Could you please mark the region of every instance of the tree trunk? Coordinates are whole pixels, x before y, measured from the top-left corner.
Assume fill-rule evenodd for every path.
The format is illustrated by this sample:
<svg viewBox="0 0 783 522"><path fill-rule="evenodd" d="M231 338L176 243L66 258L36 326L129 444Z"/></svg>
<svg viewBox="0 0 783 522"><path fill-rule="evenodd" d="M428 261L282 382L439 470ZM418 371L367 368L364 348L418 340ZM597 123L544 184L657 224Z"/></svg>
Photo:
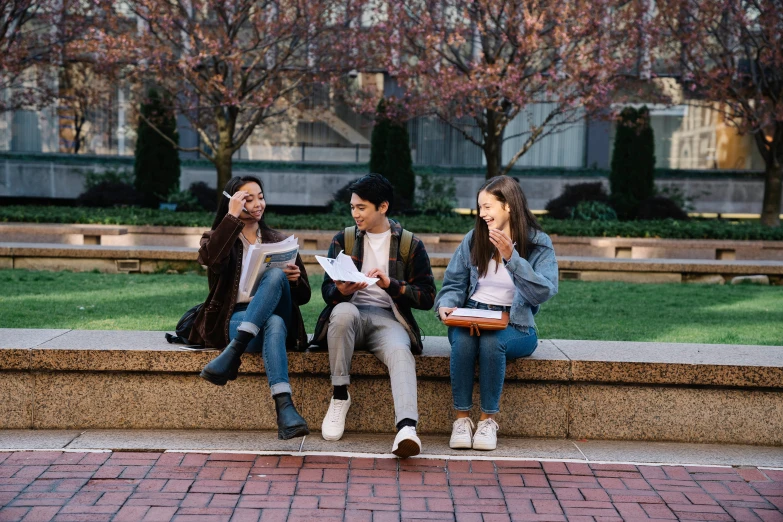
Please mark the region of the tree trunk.
<svg viewBox="0 0 783 522"><path fill-rule="evenodd" d="M218 149L215 153L215 164L217 172L218 194L218 202L222 197L223 188L232 177L232 157L234 150L234 132L236 121L237 111L230 108L225 108L219 107L215 109L215 117L218 134L218 141L217 145Z"/></svg>
<svg viewBox="0 0 783 522"><path fill-rule="evenodd" d="M499 115L493 111L487 111L486 116L487 127L485 131L484 140L484 152L487 164L486 180L501 174L502 166L502 129L500 129Z"/></svg>
<svg viewBox="0 0 783 522"><path fill-rule="evenodd" d="M221 146L215 154L215 165L217 173L217 193L218 204L223 197L222 192L225 186L232 176L232 155L230 151Z"/></svg>
<svg viewBox="0 0 783 522"><path fill-rule="evenodd" d="M765 172L763 203L761 215L761 224L771 227L776 227L780 225L781 202L783 178L783 167L780 160L774 154L770 154L771 161L767 162Z"/></svg>

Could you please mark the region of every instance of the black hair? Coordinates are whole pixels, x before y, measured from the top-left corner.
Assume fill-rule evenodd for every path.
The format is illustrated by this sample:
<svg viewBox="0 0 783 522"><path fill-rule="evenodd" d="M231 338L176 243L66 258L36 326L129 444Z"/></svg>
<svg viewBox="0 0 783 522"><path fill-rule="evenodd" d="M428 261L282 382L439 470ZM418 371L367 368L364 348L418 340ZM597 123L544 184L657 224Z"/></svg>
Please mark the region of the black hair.
<svg viewBox="0 0 783 522"><path fill-rule="evenodd" d="M233 196L234 193L244 184L252 182L258 184L263 195L264 191L263 185L260 179L254 176L247 175L245 176L236 176L231 178L224 187L224 191ZM221 197L211 229L213 230L219 225L228 212L229 206L229 199L222 195ZM259 223L261 230L271 230L265 222L263 213Z"/></svg>
<svg viewBox="0 0 783 522"><path fill-rule="evenodd" d="M393 205L394 194L393 187L387 178L379 174L371 173L360 178L350 184L349 188L350 192L356 194L362 199L371 202L377 209L383 202L387 202L389 207L386 214L388 215Z"/></svg>

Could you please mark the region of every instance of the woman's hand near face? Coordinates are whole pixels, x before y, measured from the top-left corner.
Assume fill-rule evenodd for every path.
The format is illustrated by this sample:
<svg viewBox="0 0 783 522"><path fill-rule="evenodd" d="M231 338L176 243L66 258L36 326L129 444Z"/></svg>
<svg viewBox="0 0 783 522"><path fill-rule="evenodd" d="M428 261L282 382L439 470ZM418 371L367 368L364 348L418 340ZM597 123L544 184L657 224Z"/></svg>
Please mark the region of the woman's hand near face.
<svg viewBox="0 0 783 522"><path fill-rule="evenodd" d="M297 282L301 276L300 270L298 266L294 264L289 264L283 270L289 282Z"/></svg>
<svg viewBox="0 0 783 522"><path fill-rule="evenodd" d="M235 217L239 218L245 203L245 199L249 194L247 191L239 190L230 197L229 203L229 213Z"/></svg>
<svg viewBox="0 0 783 522"><path fill-rule="evenodd" d="M497 229L489 229L489 239L504 259L508 262L513 254L514 245L510 237L502 231Z"/></svg>

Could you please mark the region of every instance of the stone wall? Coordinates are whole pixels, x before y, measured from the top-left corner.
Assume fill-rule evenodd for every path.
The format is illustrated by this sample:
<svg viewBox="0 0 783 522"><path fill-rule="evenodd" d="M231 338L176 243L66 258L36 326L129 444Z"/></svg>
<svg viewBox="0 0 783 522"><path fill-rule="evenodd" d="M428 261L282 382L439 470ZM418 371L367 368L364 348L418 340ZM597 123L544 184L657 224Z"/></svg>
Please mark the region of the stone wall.
<svg viewBox="0 0 783 522"><path fill-rule="evenodd" d="M58 156L50 160L35 158L0 157L0 197L75 198L84 191L84 171L102 171L108 167L132 169L132 159L117 160L116 164L102 159L93 163L88 159L64 160ZM297 166L283 165L278 169L266 162L263 167L236 163L234 173L240 175L244 173L256 175L264 182L267 196L272 205L325 206L334 192L363 173L354 166L333 165L327 168L314 164L312 168L306 165ZM655 181L658 186L678 189L687 196L695 197L694 212L760 213L764 181L756 178L710 178L701 176L693 178L665 178ZM537 210L543 209L548 201L558 196L566 185L601 180L608 188L608 181L605 177L570 175L552 175L524 176L519 178L531 208ZM471 208L475 206L475 194L484 180L482 172L452 174L457 188L458 208ZM181 186L185 188L198 180L214 186L216 176L213 168L199 165L182 167Z"/></svg>

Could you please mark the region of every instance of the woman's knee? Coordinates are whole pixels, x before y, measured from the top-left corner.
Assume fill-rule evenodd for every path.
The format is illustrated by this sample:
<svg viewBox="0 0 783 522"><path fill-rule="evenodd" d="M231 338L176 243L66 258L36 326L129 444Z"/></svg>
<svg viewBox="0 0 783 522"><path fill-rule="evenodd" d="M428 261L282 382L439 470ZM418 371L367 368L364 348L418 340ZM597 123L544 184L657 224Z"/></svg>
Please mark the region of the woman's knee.
<svg viewBox="0 0 783 522"><path fill-rule="evenodd" d="M285 274L282 269L278 268L268 268L263 275L263 279L267 281L270 284L281 285L286 282L287 282L287 278Z"/></svg>
<svg viewBox="0 0 783 522"><path fill-rule="evenodd" d="M536 331L532 330L526 335L520 336L510 340L506 344L505 351L507 359L512 360L532 355L537 348L538 342Z"/></svg>

